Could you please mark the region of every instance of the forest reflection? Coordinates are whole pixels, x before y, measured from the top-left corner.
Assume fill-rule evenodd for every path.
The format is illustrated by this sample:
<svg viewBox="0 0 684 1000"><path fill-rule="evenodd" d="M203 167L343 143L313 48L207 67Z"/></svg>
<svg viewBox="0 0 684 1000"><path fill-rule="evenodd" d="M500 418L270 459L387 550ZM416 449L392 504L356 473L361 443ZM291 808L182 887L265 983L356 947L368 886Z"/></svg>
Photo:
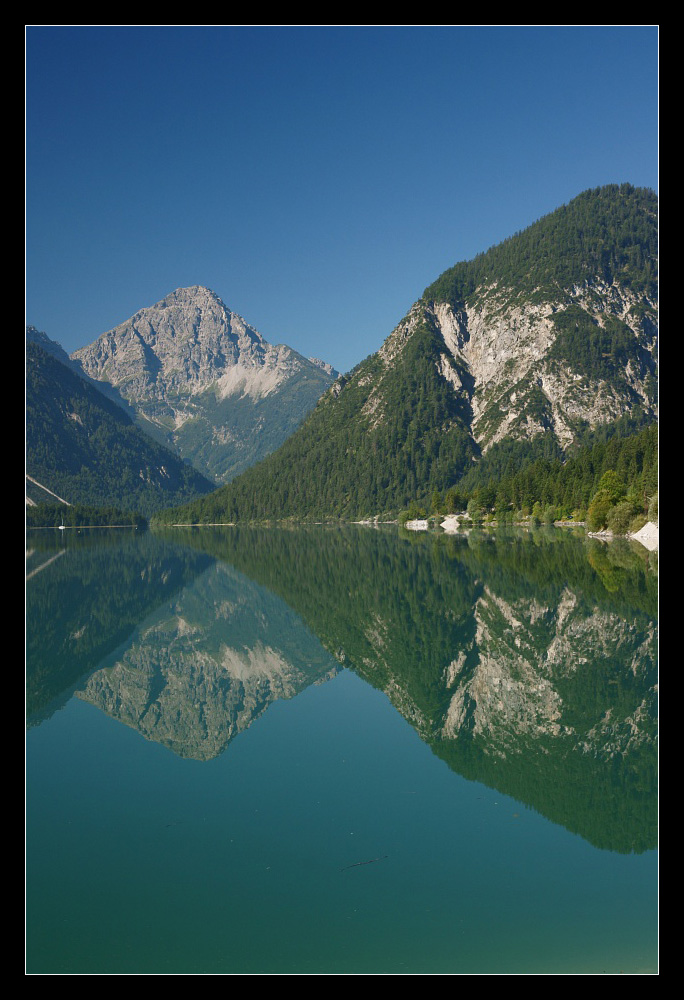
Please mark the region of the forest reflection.
<svg viewBox="0 0 684 1000"><path fill-rule="evenodd" d="M219 755L277 699L289 698L347 668L384 693L429 747L457 773L504 792L602 848L637 853L657 845L657 561L633 542L605 543L552 528L451 536L352 526L312 528L192 529L143 534L107 533L59 540L32 532L27 584L27 704L30 724L36 725L74 694L181 756L206 761Z"/></svg>

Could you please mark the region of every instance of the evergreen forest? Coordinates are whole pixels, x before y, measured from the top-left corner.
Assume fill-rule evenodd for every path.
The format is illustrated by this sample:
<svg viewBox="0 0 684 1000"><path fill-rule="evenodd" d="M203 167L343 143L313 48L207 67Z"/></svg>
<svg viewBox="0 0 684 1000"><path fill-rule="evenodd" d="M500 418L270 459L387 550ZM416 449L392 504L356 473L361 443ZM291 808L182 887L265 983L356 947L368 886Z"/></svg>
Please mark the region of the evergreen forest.
<svg viewBox="0 0 684 1000"><path fill-rule="evenodd" d="M26 342L26 472L71 504L137 512L144 515L211 490L215 484L184 462L173 452L154 441L139 429L121 407L107 397L93 384L81 378L36 343ZM30 524L43 512L50 519L49 505L41 504L30 515Z"/></svg>

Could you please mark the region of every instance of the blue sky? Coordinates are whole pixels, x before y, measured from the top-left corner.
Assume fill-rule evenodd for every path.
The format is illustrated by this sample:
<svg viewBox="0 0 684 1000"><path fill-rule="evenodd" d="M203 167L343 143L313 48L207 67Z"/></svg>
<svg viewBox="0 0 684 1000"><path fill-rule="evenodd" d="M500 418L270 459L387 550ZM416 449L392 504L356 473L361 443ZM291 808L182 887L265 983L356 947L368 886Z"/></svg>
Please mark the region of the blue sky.
<svg viewBox="0 0 684 1000"><path fill-rule="evenodd" d="M485 250L590 187L625 182L658 189L658 29L654 26L311 26L26 26L26 319L71 352L182 285L206 284L273 343L283 343L347 371L379 346L429 283L452 264Z"/></svg>

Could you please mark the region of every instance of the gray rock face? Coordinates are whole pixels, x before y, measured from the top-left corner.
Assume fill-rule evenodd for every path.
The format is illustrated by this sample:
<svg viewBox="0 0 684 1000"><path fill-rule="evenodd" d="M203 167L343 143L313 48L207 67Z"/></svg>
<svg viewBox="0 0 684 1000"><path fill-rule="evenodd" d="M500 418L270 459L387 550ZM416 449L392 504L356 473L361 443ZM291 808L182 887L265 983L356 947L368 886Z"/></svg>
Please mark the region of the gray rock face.
<svg viewBox="0 0 684 1000"><path fill-rule="evenodd" d="M472 413L472 435L483 451L507 436L523 440L551 431L563 448L572 442L581 423L593 427L616 419L638 405L655 416L649 385L656 373L657 338L657 305L619 286L596 283L590 288L577 288L560 293L557 301L518 303L515 290L502 287L478 289L474 304L455 311L448 302L417 302L387 340L378 354L388 368L421 326L426 323L440 334L445 344L436 368L458 395L466 398ZM574 365L558 351L559 319L572 308L599 332L617 323L628 347L628 360L610 366L605 355L603 369L591 372ZM365 408L369 414L375 410L372 396Z"/></svg>
<svg viewBox="0 0 684 1000"><path fill-rule="evenodd" d="M226 376L235 392L234 368L241 368L246 391L256 395L269 390L263 384L264 371L269 371L271 390L284 376L282 361L294 361L295 354L286 348L273 348L239 316L228 309L210 289L198 287L178 289L153 306L141 310L124 323L103 334L90 346L75 352L73 356L92 377L110 382L120 387L130 399L143 399L151 395L164 400L172 391L196 393L218 382L224 395L231 393L225 384Z"/></svg>
<svg viewBox="0 0 684 1000"><path fill-rule="evenodd" d="M444 676L452 697L444 723L443 738L457 737L467 715L472 735L486 740L490 753L504 756L527 741L568 739L572 745L603 758L630 753L643 744L653 745L652 721L655 692L647 683L657 661L656 630L652 623L642 632L613 613L585 609L576 595L567 589L553 608L527 599L511 604L485 589L475 608L476 631L470 669L465 669L466 655L451 663ZM598 661L616 664L620 659L624 676L632 675L643 687L642 696L622 715L610 707L598 718L575 716L571 725L566 718L576 706L566 703L562 692L573 675L588 676Z"/></svg>
<svg viewBox="0 0 684 1000"><path fill-rule="evenodd" d="M484 450L507 435L524 438L552 429L562 447L572 442L578 422L587 421L592 427L615 419L638 403L647 411L652 409L647 390L647 376L655 367L655 306L649 303L653 321L645 324L640 309L644 302L616 285L573 290L572 297L563 296L558 303L511 305L505 291L494 290L477 308L466 308L456 317L448 304L435 304L434 315L445 341L444 374L448 379L454 360L466 364L475 381L472 397L474 437ZM634 340L635 354L640 354L640 364L628 363L613 380L580 372L569 363L554 356L553 348L559 332L553 318L570 307L577 307L602 330L608 321L618 321ZM535 387L543 405L544 415L529 413L530 387Z"/></svg>
<svg viewBox="0 0 684 1000"><path fill-rule="evenodd" d="M285 345L272 346L240 316L230 310L215 293L201 286L177 289L153 306L142 309L124 323L101 335L94 343L73 353L72 357L90 377L111 384L136 411L143 428L176 447L182 456L219 481L225 481L278 446L309 410L338 374L323 362L309 361Z"/></svg>
<svg viewBox="0 0 684 1000"><path fill-rule="evenodd" d="M238 734L244 731L277 700L289 700L314 683L323 683L337 673L337 666L315 638L278 599L225 564L219 564L202 575L169 604L161 607L135 634L114 662L93 672L77 696L184 758L208 761L218 756Z"/></svg>

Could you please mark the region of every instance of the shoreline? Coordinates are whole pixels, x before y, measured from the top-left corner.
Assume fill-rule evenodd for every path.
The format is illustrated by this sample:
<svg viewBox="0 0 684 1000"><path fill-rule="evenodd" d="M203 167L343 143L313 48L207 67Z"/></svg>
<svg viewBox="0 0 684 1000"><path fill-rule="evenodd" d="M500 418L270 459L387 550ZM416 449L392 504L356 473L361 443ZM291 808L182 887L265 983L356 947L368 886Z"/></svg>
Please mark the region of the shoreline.
<svg viewBox="0 0 684 1000"><path fill-rule="evenodd" d="M658 525L653 522L647 522L638 532L621 535L614 535L612 531L587 532L587 536L608 541L617 538L626 538L636 541L650 551L657 551L659 546L659 538ZM460 514L443 516L440 524L436 525L446 533L453 534L470 529L462 526L463 521L468 520L466 515ZM418 519L405 522L404 529L415 531L427 531L431 528L429 519ZM565 522L554 522L555 527L584 527L585 522ZM529 524L517 523L517 527L529 527Z"/></svg>

